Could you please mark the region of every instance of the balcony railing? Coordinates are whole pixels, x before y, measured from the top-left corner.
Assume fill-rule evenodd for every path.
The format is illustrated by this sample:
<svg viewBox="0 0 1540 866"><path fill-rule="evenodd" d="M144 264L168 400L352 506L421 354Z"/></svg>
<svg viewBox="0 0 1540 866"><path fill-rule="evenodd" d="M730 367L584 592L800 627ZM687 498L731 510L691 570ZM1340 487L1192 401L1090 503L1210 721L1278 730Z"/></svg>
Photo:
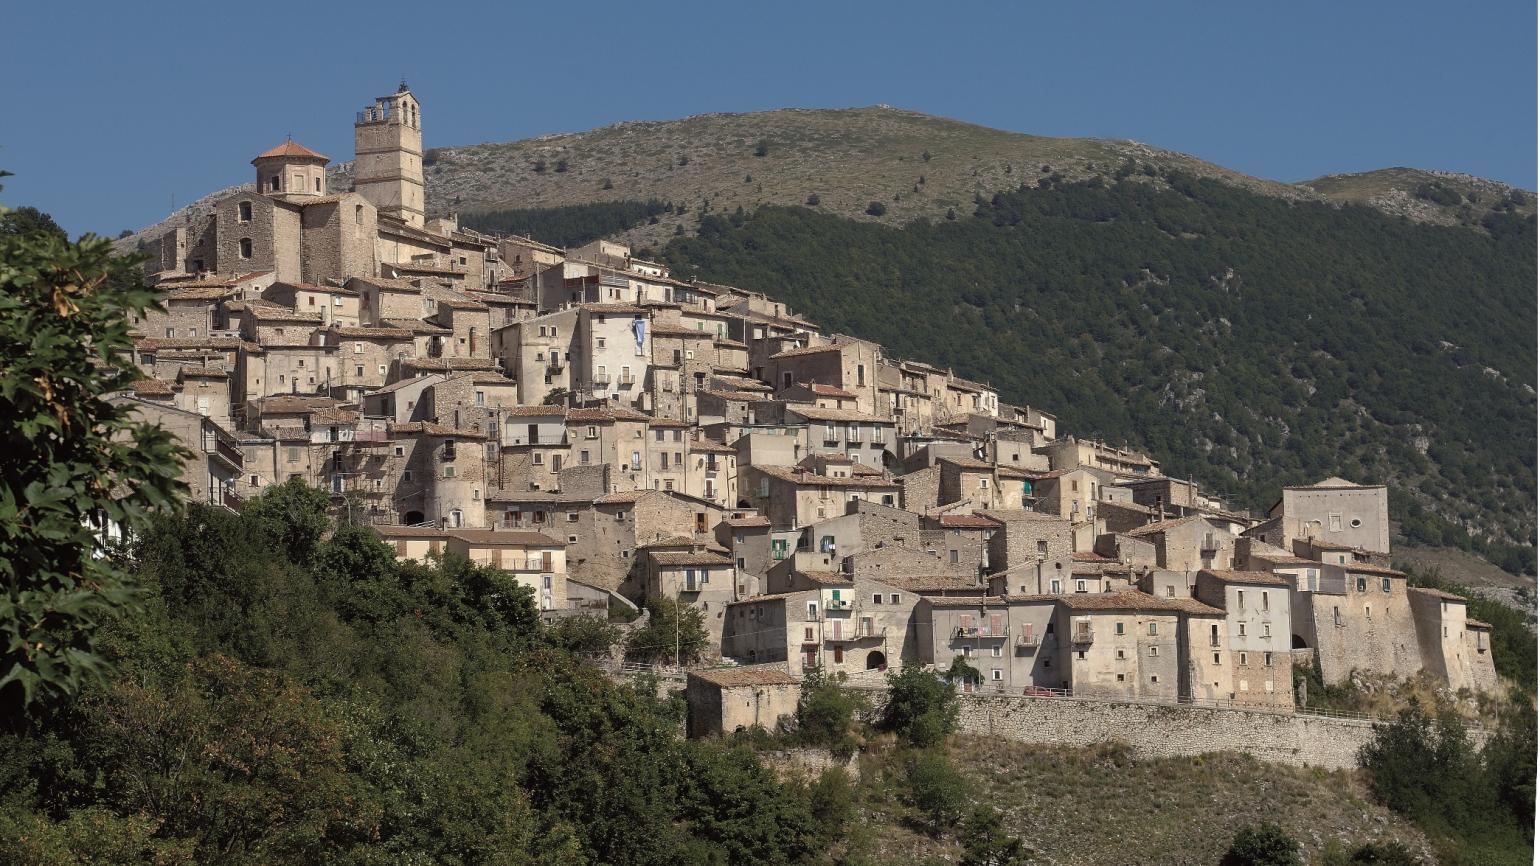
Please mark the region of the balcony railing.
<svg viewBox="0 0 1540 866"><path fill-rule="evenodd" d="M621 374L617 383L621 386L633 386L636 382L635 374Z"/></svg>
<svg viewBox="0 0 1540 866"><path fill-rule="evenodd" d="M1041 641L1041 637L1036 634L1019 634L1016 639L1016 645L1022 647L1036 647L1040 645Z"/></svg>
<svg viewBox="0 0 1540 866"><path fill-rule="evenodd" d="M242 508L244 504L244 499L238 495L230 488L221 488L220 498L219 499L220 503L231 510L239 512Z"/></svg>
<svg viewBox="0 0 1540 866"><path fill-rule="evenodd" d="M825 605L828 610L853 610L855 606L855 601L851 599L831 599Z"/></svg>
<svg viewBox="0 0 1540 866"><path fill-rule="evenodd" d="M608 373L596 373L592 375L591 380L592 384L598 386L605 386L609 384L611 379Z"/></svg>
<svg viewBox="0 0 1540 866"><path fill-rule="evenodd" d="M1094 640L1094 634L1091 628L1085 628L1083 629L1075 629L1072 634L1072 642L1076 644L1091 644Z"/></svg>

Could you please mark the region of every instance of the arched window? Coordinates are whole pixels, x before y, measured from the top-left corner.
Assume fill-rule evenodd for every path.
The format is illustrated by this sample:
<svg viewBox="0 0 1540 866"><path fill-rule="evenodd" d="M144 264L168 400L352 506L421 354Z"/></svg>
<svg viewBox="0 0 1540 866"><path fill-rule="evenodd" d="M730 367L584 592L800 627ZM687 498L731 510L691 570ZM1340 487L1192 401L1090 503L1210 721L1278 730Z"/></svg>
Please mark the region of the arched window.
<svg viewBox="0 0 1540 866"><path fill-rule="evenodd" d="M252 240L249 238L242 238L239 242L240 258L247 259L252 258L253 253Z"/></svg>
<svg viewBox="0 0 1540 866"><path fill-rule="evenodd" d="M249 222L252 218L252 207L251 202L247 201L239 202L239 221L244 222Z"/></svg>

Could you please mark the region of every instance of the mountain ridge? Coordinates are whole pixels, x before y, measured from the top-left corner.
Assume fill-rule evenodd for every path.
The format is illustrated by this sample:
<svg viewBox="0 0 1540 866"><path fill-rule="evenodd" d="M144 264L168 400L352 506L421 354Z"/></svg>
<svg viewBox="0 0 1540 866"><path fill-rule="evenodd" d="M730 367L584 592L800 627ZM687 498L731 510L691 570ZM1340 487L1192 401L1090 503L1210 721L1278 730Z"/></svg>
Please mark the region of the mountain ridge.
<svg viewBox="0 0 1540 866"><path fill-rule="evenodd" d="M1279 198L1363 205L1421 222L1479 227L1480 217L1510 198L1521 215L1535 212L1535 195L1495 181L1454 173L1396 167L1324 176L1294 183L1255 177L1188 154L1131 140L1046 136L993 128L957 119L879 105L856 108L788 108L757 112L712 112L665 120L626 120L584 131L549 133L526 139L427 148L424 163L430 212L472 215L507 208L551 207L600 201L662 199L687 209L627 233L624 239L638 246L659 245L675 232L694 230L701 214L776 204L811 206L842 217L901 225L916 219L938 220L970 210L977 199L1045 178L1072 180L1115 175L1128 163L1152 164L1162 172L1173 169ZM124 247L136 245L208 206L209 196L124 239ZM329 170L333 189L351 188L352 162L339 162ZM884 214L869 214L873 201L883 205Z"/></svg>

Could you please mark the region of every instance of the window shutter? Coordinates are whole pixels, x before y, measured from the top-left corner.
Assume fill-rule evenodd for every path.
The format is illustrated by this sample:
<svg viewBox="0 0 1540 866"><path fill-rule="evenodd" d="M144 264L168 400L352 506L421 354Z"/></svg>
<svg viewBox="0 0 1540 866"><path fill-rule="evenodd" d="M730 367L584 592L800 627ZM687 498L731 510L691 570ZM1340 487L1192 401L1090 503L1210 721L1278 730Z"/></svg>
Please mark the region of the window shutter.
<svg viewBox="0 0 1540 866"><path fill-rule="evenodd" d="M990 622L990 635L999 635L1003 633L1002 626L1002 618L1000 614L990 614L989 620Z"/></svg>

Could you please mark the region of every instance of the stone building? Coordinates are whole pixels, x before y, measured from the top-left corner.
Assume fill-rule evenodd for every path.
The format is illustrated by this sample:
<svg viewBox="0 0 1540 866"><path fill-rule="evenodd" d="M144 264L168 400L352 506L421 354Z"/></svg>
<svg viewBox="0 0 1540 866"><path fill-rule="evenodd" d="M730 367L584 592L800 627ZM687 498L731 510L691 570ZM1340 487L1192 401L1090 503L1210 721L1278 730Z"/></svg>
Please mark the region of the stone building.
<svg viewBox="0 0 1540 866"><path fill-rule="evenodd" d="M1198 572L1194 589L1198 600L1225 613L1224 623L1210 623L1215 637L1221 629L1226 629L1236 702L1276 707L1292 707L1291 601L1290 580L1268 572L1205 569Z"/></svg>
<svg viewBox="0 0 1540 866"><path fill-rule="evenodd" d="M1253 528L1249 533L1279 547L1290 548L1295 540L1308 539L1384 554L1390 553L1387 487L1383 485L1359 485L1333 476L1310 486L1284 488L1280 499L1269 512L1269 520Z"/></svg>
<svg viewBox="0 0 1540 866"><path fill-rule="evenodd" d="M725 669L708 671L693 671L688 674L685 693L688 710L686 732L690 738L714 736L755 728L774 730L781 718L794 716L801 696L801 682L781 671L766 669Z"/></svg>

